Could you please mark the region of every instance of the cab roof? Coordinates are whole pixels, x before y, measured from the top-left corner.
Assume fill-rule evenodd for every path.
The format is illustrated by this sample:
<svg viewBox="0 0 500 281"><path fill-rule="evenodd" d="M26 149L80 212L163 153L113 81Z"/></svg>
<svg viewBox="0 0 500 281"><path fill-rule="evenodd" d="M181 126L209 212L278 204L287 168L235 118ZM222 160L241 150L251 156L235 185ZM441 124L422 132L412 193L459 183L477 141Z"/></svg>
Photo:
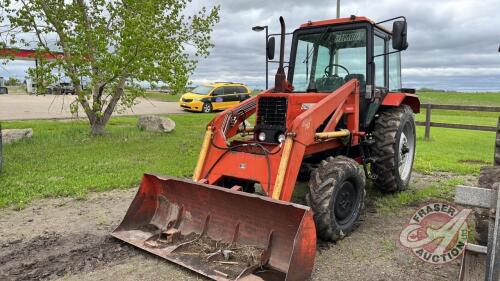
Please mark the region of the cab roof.
<svg viewBox="0 0 500 281"><path fill-rule="evenodd" d="M337 25L351 23L357 23L366 22L378 27L391 34L392 32L386 28L380 25L378 25L373 21L366 17L362 16L356 16L352 15L351 17L345 18L332 19L316 21L310 21L301 25L300 26L301 29L304 28L318 27L325 26Z"/></svg>

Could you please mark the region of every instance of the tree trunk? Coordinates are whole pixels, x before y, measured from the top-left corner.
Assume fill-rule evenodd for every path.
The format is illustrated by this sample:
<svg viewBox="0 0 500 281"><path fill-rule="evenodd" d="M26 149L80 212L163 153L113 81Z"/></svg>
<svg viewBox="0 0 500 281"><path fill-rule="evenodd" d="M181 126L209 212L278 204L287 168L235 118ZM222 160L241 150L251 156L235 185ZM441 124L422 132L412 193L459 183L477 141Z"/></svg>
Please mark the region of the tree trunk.
<svg viewBox="0 0 500 281"><path fill-rule="evenodd" d="M100 117L94 112L87 114L89 118L91 125L91 136L103 135L105 132L105 127L112 115L118 102L122 96L124 92L123 88L125 83L125 79L123 76L120 80L116 89L116 90L103 113L101 107L99 111L102 112L102 116Z"/></svg>
<svg viewBox="0 0 500 281"><path fill-rule="evenodd" d="M106 123L101 120L103 119L96 119L91 125L91 135L94 136L102 135L105 133L105 129Z"/></svg>

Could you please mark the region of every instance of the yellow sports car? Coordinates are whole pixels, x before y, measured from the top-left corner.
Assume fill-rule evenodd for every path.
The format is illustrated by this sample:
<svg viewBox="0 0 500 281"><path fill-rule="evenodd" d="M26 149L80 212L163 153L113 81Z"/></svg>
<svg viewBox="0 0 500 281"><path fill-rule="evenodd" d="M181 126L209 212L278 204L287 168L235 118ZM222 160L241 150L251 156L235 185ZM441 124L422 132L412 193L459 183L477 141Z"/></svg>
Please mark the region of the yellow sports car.
<svg viewBox="0 0 500 281"><path fill-rule="evenodd" d="M223 110L232 107L249 98L251 92L249 88L243 84L239 83L225 82L216 82L214 83L208 84L197 87L191 91L182 95L179 101L180 107L187 110L196 111L207 113L217 110Z"/></svg>

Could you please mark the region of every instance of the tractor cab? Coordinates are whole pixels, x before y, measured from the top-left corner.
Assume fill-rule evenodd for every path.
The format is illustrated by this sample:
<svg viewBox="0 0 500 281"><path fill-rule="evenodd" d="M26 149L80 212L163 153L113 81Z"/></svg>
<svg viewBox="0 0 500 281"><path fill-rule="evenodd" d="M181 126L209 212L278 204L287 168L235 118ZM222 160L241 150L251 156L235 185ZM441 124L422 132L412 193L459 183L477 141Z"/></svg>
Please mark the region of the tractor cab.
<svg viewBox="0 0 500 281"><path fill-rule="evenodd" d="M392 32L364 17L357 17L353 16L349 18L305 23L294 32L293 38L288 77L290 82L294 85L294 92L322 92L331 93L353 78L360 82L360 91L368 96L377 88L383 91L399 91L401 87L401 66L400 51L408 48L406 43L394 46ZM395 26L397 32L407 32L401 28L399 26L405 27L406 22L397 22Z"/></svg>
<svg viewBox="0 0 500 281"><path fill-rule="evenodd" d="M388 92L400 92L402 88L401 81L401 58L400 51L405 50L408 46L406 39L406 20L403 16L376 23L365 17L352 16L348 18L344 18L305 23L293 32L293 36L288 73L288 82L293 85L293 93L332 93L352 79L357 79L360 84L360 114L362 126L369 124L378 108L379 103L371 101L375 99L382 101ZM380 25L382 22L394 21L392 32Z"/></svg>

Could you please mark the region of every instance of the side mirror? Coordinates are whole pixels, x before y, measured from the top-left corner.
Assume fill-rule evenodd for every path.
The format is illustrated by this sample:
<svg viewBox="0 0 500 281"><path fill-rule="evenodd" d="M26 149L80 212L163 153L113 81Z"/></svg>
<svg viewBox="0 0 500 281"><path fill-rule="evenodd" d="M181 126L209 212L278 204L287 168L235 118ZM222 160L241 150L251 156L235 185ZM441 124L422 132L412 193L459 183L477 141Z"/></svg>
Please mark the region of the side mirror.
<svg viewBox="0 0 500 281"><path fill-rule="evenodd" d="M270 37L267 42L266 51L267 56L268 60L272 60L274 59L275 49L275 37Z"/></svg>
<svg viewBox="0 0 500 281"><path fill-rule="evenodd" d="M393 49L400 51L406 50L408 48L407 35L407 25L406 21L396 21L393 23L392 38L392 45Z"/></svg>

